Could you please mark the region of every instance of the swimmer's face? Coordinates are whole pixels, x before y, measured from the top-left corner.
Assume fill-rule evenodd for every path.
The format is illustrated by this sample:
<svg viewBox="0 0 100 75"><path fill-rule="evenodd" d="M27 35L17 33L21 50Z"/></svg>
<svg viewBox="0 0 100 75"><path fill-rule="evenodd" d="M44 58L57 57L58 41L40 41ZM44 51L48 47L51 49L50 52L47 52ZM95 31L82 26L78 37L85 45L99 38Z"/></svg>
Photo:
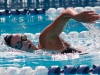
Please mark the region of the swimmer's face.
<svg viewBox="0 0 100 75"><path fill-rule="evenodd" d="M33 43L28 39L26 35L22 36L22 35L15 34L17 35L13 35L11 39L11 47L18 49L20 49L24 51L30 52L37 49Z"/></svg>

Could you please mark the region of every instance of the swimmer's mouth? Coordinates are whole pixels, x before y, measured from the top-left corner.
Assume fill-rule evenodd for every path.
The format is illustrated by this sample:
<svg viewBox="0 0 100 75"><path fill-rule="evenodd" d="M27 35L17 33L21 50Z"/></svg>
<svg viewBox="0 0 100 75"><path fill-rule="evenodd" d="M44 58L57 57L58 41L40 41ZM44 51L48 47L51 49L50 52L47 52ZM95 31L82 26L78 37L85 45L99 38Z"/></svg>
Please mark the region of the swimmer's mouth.
<svg viewBox="0 0 100 75"><path fill-rule="evenodd" d="M31 45L30 43L28 49L32 46Z"/></svg>

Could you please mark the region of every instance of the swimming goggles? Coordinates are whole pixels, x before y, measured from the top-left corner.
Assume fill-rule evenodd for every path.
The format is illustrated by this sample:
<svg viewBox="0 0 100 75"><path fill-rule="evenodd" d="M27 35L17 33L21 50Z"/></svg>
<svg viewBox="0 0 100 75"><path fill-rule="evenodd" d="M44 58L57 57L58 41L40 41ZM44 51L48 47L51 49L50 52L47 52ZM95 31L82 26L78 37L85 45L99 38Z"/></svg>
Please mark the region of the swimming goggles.
<svg viewBox="0 0 100 75"><path fill-rule="evenodd" d="M17 42L15 46L16 49L21 49L23 45L23 41L26 41L27 40L27 36L26 35L22 35L24 36L21 36L21 41Z"/></svg>

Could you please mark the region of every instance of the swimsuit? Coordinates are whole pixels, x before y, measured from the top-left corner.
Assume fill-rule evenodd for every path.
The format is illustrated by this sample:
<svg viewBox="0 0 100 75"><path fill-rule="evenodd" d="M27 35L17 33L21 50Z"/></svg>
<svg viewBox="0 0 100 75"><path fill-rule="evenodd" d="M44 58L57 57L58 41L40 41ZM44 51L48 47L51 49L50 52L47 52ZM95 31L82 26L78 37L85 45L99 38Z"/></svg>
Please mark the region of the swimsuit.
<svg viewBox="0 0 100 75"><path fill-rule="evenodd" d="M80 51L75 49L76 48L69 47L65 49L65 50L61 52L62 54L67 53L74 53L76 52L80 53Z"/></svg>

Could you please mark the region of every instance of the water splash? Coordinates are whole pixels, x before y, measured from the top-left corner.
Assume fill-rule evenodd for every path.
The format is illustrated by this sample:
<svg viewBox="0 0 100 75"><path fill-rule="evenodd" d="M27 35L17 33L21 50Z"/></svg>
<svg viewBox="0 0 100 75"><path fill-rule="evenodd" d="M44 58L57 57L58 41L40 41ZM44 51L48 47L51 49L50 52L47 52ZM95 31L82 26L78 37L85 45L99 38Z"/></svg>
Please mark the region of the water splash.
<svg viewBox="0 0 100 75"><path fill-rule="evenodd" d="M89 31L83 31L79 33L75 31L76 32L71 32L68 34L67 34L64 32L61 33L60 37L64 39L64 40L69 42L69 44L70 42L72 46L82 48L80 49L91 50L99 49L99 45L100 45L99 41L100 43L99 38L100 35L95 33L100 32L97 30L96 29L94 33L93 30L91 30ZM30 40L35 43L36 43L36 46L37 44L39 40L38 41L40 33L33 34L31 33L25 33L25 35L27 35ZM1 36L1 40L0 40L2 44L3 41L3 37L8 34L2 34ZM6 47L3 46L5 45L0 44L2 45L1 50ZM94 26L93 28L91 29L94 29ZM92 26L90 25L92 27L93 25Z"/></svg>

